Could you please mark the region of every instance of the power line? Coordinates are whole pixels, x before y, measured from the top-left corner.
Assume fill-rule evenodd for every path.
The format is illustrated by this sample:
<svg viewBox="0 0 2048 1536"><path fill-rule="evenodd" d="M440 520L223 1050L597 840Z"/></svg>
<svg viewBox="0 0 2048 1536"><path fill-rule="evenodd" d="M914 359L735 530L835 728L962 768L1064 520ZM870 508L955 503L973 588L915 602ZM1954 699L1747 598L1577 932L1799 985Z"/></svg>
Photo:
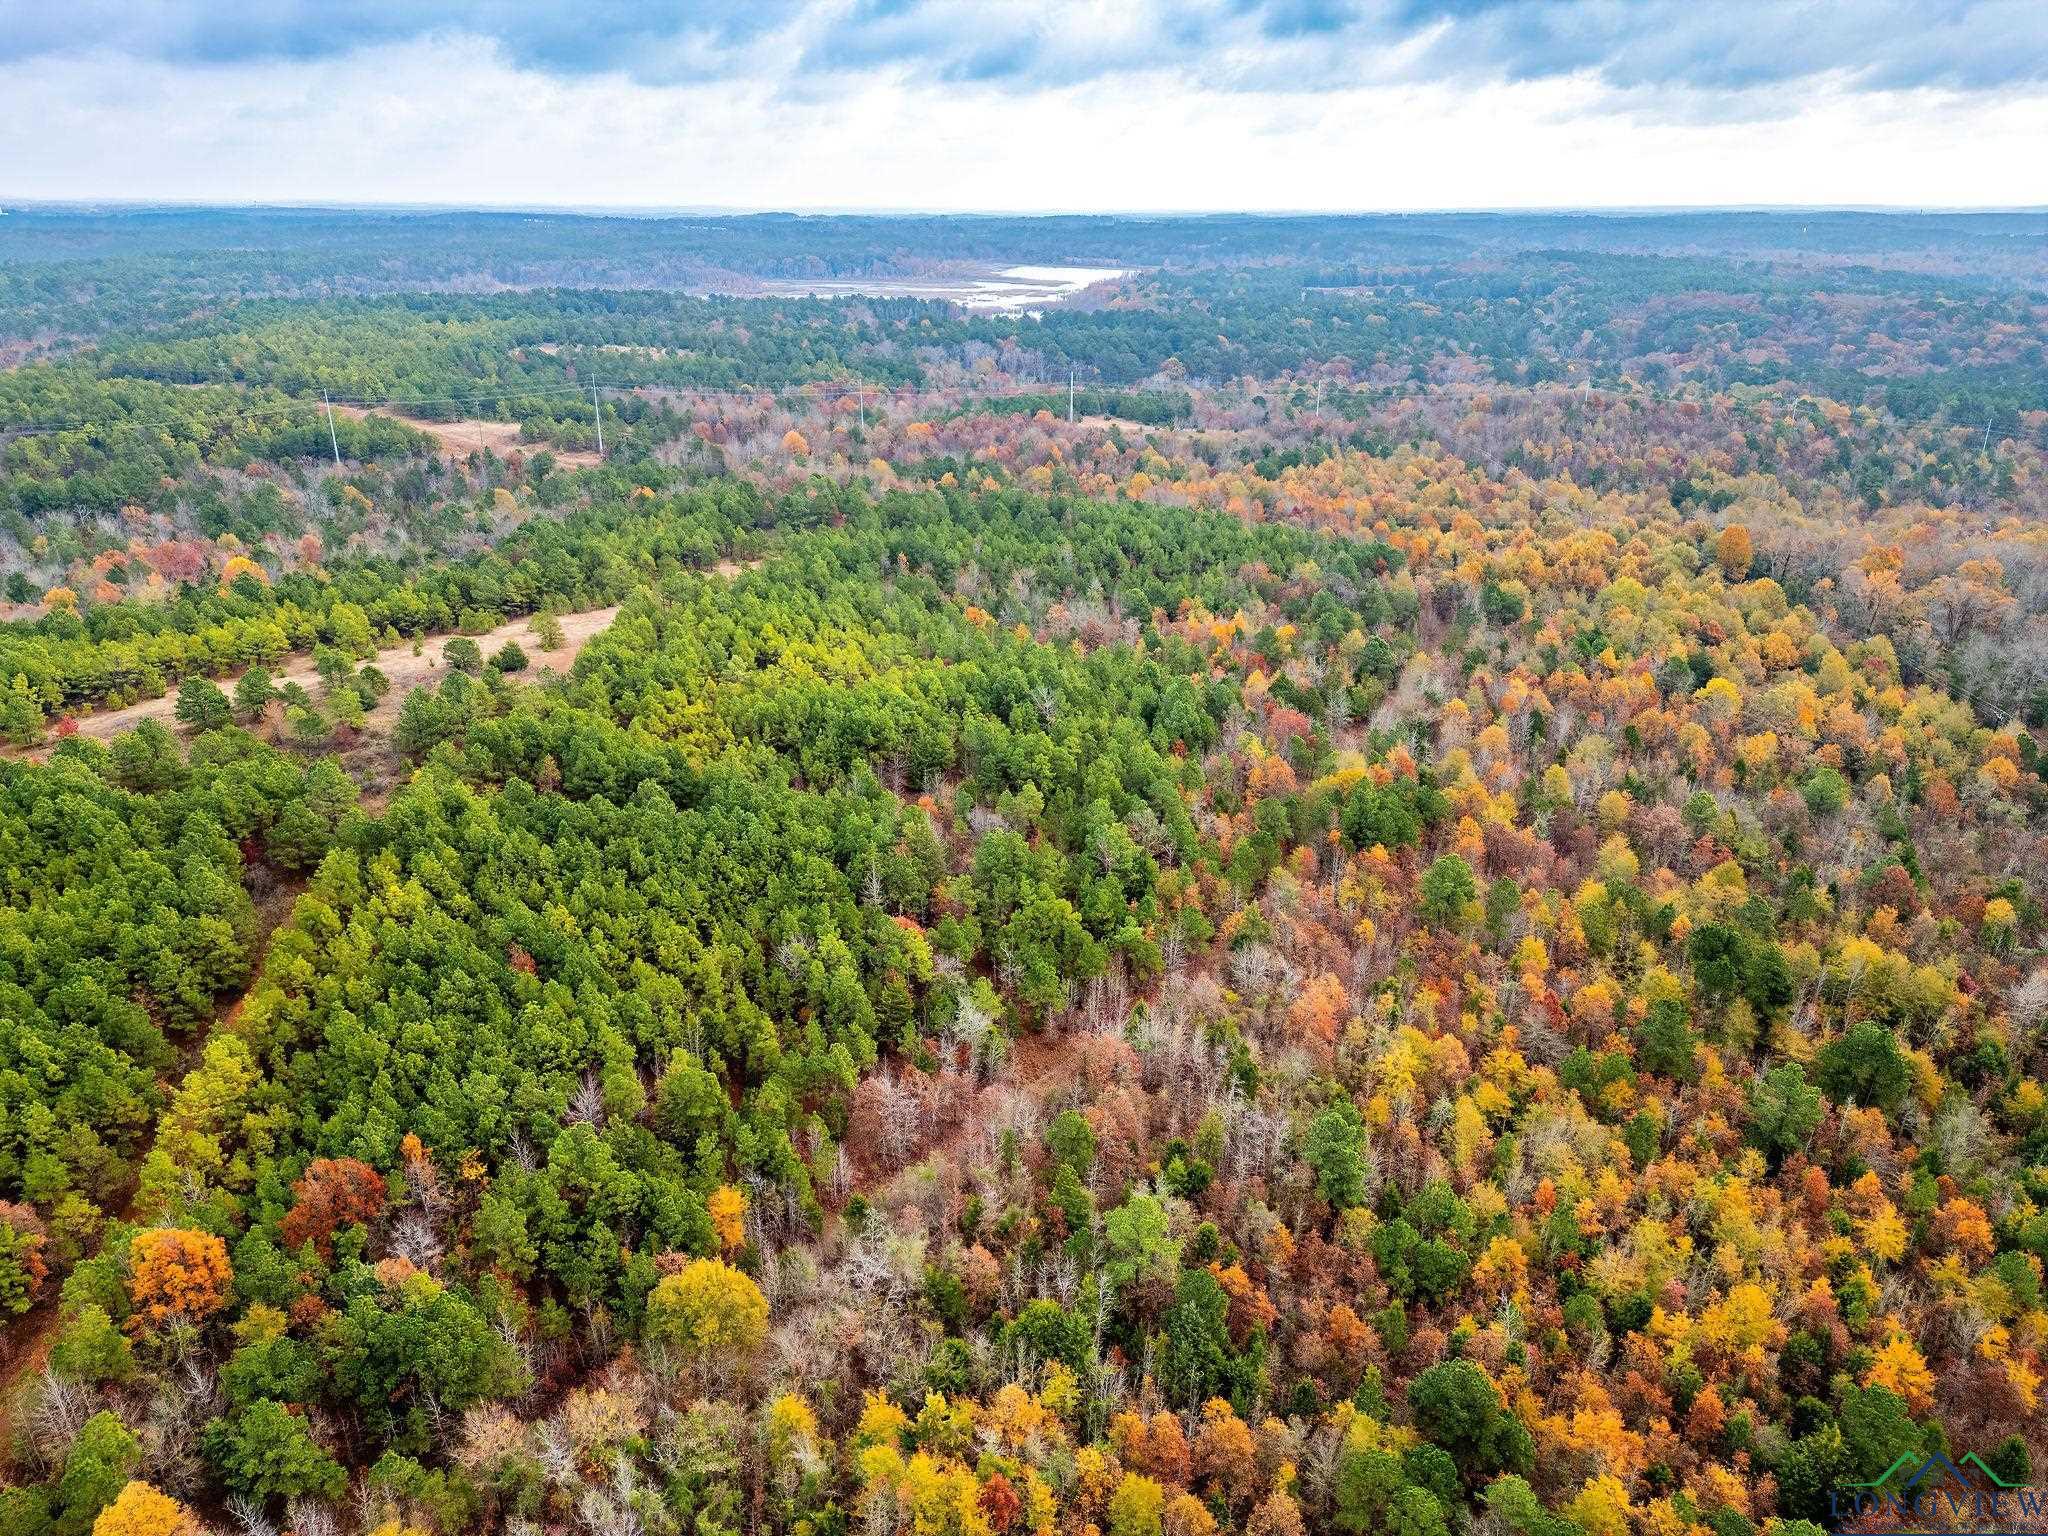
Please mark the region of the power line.
<svg viewBox="0 0 2048 1536"><path fill-rule="evenodd" d="M475 395L407 398L333 397L323 390L322 396L259 409L194 416L98 421L86 418L19 423L0 422L0 433L17 437L72 432L106 432L180 426L207 427L239 421L270 418L336 406L360 410L513 402L566 395L582 396L587 386L574 385L503 389ZM714 389L658 382L608 383L588 387L593 391L608 389L621 392L668 391L701 399L720 398L753 400L765 396L801 394L814 398L864 397L871 387L857 381L820 381ZM976 389L965 392L972 397L985 398L1048 394L1050 389L1029 384L999 389ZM885 397L952 394L954 389L940 386L902 385L894 389L872 388L872 392Z"/></svg>
<svg viewBox="0 0 2048 1536"><path fill-rule="evenodd" d="M332 407L366 411L518 402L608 390L626 393L672 393L698 400L731 399L754 401L767 397L801 395L813 401L858 397L864 419L868 393L882 400L905 400L923 395L989 399L1041 396L1057 399L1056 384L1021 383L994 388L923 385L873 386L857 379L804 381L717 389L659 381L510 387L477 394L430 397L332 397L329 393L251 410L147 419L44 421L0 424L0 436L15 438L63 433L98 433L178 427L206 428L318 410L326 410L332 430ZM1471 393L1498 386L1466 384L1362 386L1353 389L1353 394L1385 396ZM1074 420L1079 381L1071 369L1068 384L1068 420ZM1182 383L1174 387L1190 395L1220 395L1228 392ZM168 381L133 378L106 381L112 383L164 383ZM237 386L220 382L213 387L229 389Z"/></svg>
<svg viewBox="0 0 2048 1536"><path fill-rule="evenodd" d="M305 399L286 405L206 417L187 416L142 420L127 418L110 421L76 418L70 420L15 423L0 423L0 432L21 436L71 432L108 431L136 428L183 425L206 425L211 423L288 415L319 404Z"/></svg>
<svg viewBox="0 0 2048 1536"><path fill-rule="evenodd" d="M342 462L339 452L331 401L327 398L327 392L323 389L323 403L330 434L330 442L336 467L340 470Z"/></svg>
<svg viewBox="0 0 2048 1536"><path fill-rule="evenodd" d="M279 405L244 411L138 420L127 418L102 422L87 418L21 423L0 423L0 432L19 436L69 432L109 431L185 425L206 426L234 421L269 418L335 405L354 409L393 408L449 404L474 404L582 392L582 385L497 391L489 394L416 398L367 398L331 397L323 390L321 400L306 398ZM235 388L231 384L220 384L220 388ZM124 380L117 382L164 382Z"/></svg>

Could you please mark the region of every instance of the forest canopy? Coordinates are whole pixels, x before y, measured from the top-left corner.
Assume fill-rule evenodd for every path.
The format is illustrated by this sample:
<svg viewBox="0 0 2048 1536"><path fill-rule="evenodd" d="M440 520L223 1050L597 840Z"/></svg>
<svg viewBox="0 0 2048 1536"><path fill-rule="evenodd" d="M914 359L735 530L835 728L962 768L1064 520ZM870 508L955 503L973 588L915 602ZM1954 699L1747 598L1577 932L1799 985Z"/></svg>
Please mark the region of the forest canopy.
<svg viewBox="0 0 2048 1536"><path fill-rule="evenodd" d="M577 220L169 212L78 216L55 263L0 220L0 329L24 347L0 384L0 1314L0 1532L797 1533L1803 1536L1840 1524L1832 1496L1965 1451L2018 1487L2047 1443L2048 1263L2048 424L2039 275L2012 270L2009 220L1819 218L1803 247L1765 215L1642 220L679 221L625 233ZM753 279L903 278L1029 258L1122 262L1123 274L1030 316L887 294L691 293L701 266Z"/></svg>

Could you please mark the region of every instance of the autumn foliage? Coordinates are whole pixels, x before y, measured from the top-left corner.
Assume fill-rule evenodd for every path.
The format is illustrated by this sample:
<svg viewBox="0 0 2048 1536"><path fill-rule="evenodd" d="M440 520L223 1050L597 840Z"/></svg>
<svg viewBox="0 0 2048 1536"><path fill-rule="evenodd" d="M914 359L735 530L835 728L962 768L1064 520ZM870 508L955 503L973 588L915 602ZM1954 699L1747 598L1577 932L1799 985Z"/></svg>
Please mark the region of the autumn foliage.
<svg viewBox="0 0 2048 1536"><path fill-rule="evenodd" d="M233 1273L223 1241L210 1233L172 1228L160 1228L139 1233L131 1242L129 1294L134 1307L130 1327L152 1333L177 1324L199 1325L226 1305Z"/></svg>
<svg viewBox="0 0 2048 1536"><path fill-rule="evenodd" d="M287 1248L295 1250L311 1241L324 1257L331 1257L333 1235L338 1228L357 1223L373 1223L385 1207L388 1192L383 1178L373 1168L355 1158L315 1160L293 1186L293 1203L282 1224L280 1234Z"/></svg>
<svg viewBox="0 0 2048 1536"><path fill-rule="evenodd" d="M203 1527L189 1509L148 1483L139 1480L129 1482L109 1505L100 1511L91 1528L91 1536L202 1536Z"/></svg>
<svg viewBox="0 0 2048 1536"><path fill-rule="evenodd" d="M1908 405L1940 368L2034 368L2045 313L2030 293L1839 274L1734 278L1688 256L1621 298L1560 255L1473 272L1365 259L1148 269L1030 324L904 299L720 300L570 289L251 303L231 339L203 315L93 353L90 369L269 371L348 342L353 368L487 372L517 452L446 453L395 423L344 463L308 434L171 444L199 459L93 471L15 521L22 607L55 581L70 595L0 634L0 727L30 757L107 703L182 716L3 770L0 1308L57 1314L8 1518L63 1531L188 1531L191 1515L140 1475L254 1530L896 1531L984 1536L1814 1536L1838 1490L1941 1447L2025 1482L2048 1443L2048 535L2048 421L2019 382L1974 421ZM474 635L618 605L562 675L486 661ZM1068 421L1060 348L1105 352ZM628 376L603 402L609 464L597 464L585 381ZM901 388L847 391L834 362L884 367Z"/></svg>

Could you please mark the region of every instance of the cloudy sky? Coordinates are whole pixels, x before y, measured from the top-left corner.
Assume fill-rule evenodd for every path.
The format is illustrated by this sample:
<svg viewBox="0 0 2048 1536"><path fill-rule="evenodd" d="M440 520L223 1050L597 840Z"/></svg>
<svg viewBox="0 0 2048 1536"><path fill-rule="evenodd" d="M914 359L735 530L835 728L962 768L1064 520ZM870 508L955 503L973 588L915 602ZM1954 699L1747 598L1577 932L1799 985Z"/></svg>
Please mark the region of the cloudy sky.
<svg viewBox="0 0 2048 1536"><path fill-rule="evenodd" d="M2048 204L2048 0L887 0L470 0L0 0L0 197L667 207L1006 209L1332 209L1786 203L2016 206Z"/></svg>

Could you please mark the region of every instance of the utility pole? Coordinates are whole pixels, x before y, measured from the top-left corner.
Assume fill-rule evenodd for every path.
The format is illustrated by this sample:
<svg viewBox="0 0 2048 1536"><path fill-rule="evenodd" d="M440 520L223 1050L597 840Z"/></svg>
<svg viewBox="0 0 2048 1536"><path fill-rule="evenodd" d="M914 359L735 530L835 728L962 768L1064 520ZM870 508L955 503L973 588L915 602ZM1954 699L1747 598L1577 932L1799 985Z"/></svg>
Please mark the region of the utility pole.
<svg viewBox="0 0 2048 1536"><path fill-rule="evenodd" d="M336 434L331 404L327 391L323 389L323 403L330 431L330 443L337 470L343 466L338 448L338 438Z"/></svg>
<svg viewBox="0 0 2048 1536"><path fill-rule="evenodd" d="M604 444L602 432L602 425L601 406L598 386L593 385L592 393L594 418L596 427L597 450L601 458L604 454Z"/></svg>
<svg viewBox="0 0 2048 1536"><path fill-rule="evenodd" d="M1074 371L1070 366L1069 375L1069 413L1068 420L1071 425L1075 419L1075 378Z"/></svg>
<svg viewBox="0 0 2048 1536"><path fill-rule="evenodd" d="M1982 444L1980 448L1980 453L1987 453L1989 436L1995 417L1995 412L1993 416L1988 416Z"/></svg>
<svg viewBox="0 0 2048 1536"><path fill-rule="evenodd" d="M1315 424L1319 430L1321 423L1321 409L1320 404L1323 387L1322 379L1317 379L1315 383Z"/></svg>
<svg viewBox="0 0 2048 1536"><path fill-rule="evenodd" d="M859 402L862 433L865 434L867 423L865 408L865 394L864 381L857 381L857 395Z"/></svg>

